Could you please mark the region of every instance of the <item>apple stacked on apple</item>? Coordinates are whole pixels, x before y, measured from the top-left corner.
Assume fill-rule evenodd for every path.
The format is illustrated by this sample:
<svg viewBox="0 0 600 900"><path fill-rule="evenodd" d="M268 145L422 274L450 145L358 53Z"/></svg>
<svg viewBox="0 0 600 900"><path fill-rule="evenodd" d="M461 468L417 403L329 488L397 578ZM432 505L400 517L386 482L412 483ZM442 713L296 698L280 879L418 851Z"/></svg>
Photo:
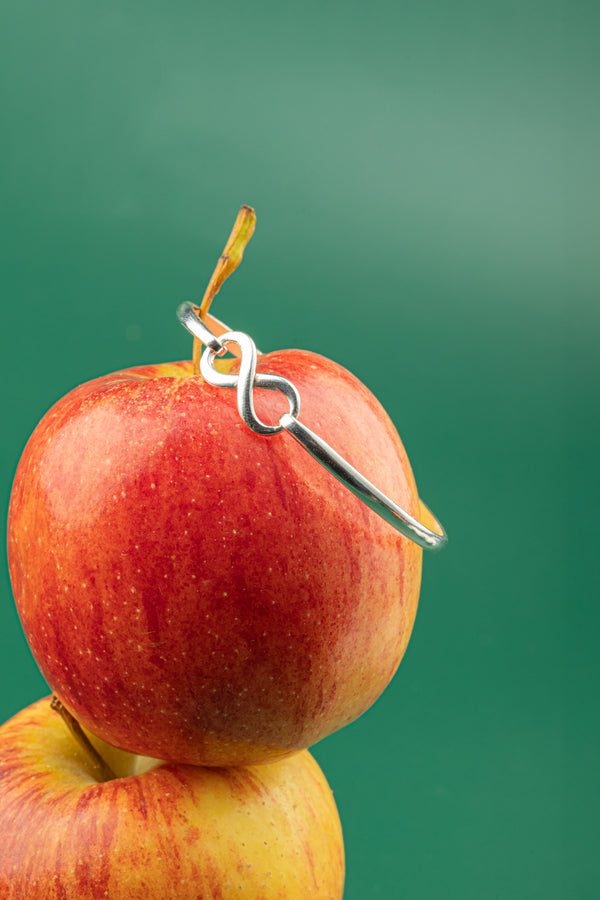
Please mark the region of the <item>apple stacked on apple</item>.
<svg viewBox="0 0 600 900"><path fill-rule="evenodd" d="M239 418L234 393L209 384L198 372L196 351L194 361L144 366L112 373L77 387L54 405L33 432L18 466L9 508L8 549L10 573L19 614L31 650L50 688L80 723L106 742L134 753L195 765L227 766L266 763L307 747L356 719L375 701L394 675L407 645L415 617L420 583L422 550L370 510L285 434L266 438L250 431ZM356 377L335 362L305 350L286 350L260 355L258 370L288 377L301 393L303 421L409 513L419 518L420 502L410 465L399 435L380 403ZM241 256L254 224L254 212L244 206L205 297L209 302ZM277 422L287 402L272 391L255 390L255 405L262 420ZM206 301L199 314L207 318Z"/></svg>
<svg viewBox="0 0 600 900"><path fill-rule="evenodd" d="M340 823L332 794L318 766L307 750L266 766L229 769L196 767L141 758L115 749L90 736L93 743L119 776L106 781L99 776L88 753L78 745L46 699L34 704L0 727L0 893L2 900L204 900L230 900L241 897L264 900L309 900L341 900L344 880L344 856Z"/></svg>
<svg viewBox="0 0 600 900"><path fill-rule="evenodd" d="M192 361L142 366L98 378L71 391L46 414L28 441L16 473L9 509L8 559L17 608L29 645L71 733L43 700L0 727L0 898L146 898L256 898L342 898L345 854L337 811L324 777L306 748L360 716L389 684L407 646L417 609L423 551L361 502L284 433L268 439L242 424L233 394L207 382L199 372L200 342L195 340ZM367 388L344 368L313 352L286 350L259 356L258 371L287 377L302 395L302 419L413 517L433 522L420 501L406 452L386 412ZM254 228L254 211L243 207L198 312L217 334L225 329L207 310L224 279L236 268ZM282 412L282 397L257 389L254 400L260 419L277 422ZM217 362L222 370L237 372L236 357Z"/></svg>

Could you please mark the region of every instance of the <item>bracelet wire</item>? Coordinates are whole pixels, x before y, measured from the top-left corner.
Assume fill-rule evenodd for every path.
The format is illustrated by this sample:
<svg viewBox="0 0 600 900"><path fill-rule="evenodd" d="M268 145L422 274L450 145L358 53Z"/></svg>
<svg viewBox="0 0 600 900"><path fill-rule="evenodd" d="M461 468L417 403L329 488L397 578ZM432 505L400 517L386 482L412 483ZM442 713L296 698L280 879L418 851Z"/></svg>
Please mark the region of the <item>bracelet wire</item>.
<svg viewBox="0 0 600 900"><path fill-rule="evenodd" d="M258 351L252 338L244 332L228 331L216 337L198 316L192 303L186 301L177 308L177 316L181 324L193 335L206 345L200 360L200 372L211 385L236 389L238 411L246 426L258 435L269 436L286 431L318 462L357 497L398 531L424 549L438 551L447 544L447 535L439 521L432 515L440 532L433 531L404 510L377 488L326 442L299 420L300 396L295 386L287 378L274 374L256 372ZM252 396L254 387L280 391L287 397L291 409L281 416L277 425L270 425L261 421L255 413ZM214 359L227 351L229 342L237 344L241 351L240 372L234 374L221 372L214 367Z"/></svg>

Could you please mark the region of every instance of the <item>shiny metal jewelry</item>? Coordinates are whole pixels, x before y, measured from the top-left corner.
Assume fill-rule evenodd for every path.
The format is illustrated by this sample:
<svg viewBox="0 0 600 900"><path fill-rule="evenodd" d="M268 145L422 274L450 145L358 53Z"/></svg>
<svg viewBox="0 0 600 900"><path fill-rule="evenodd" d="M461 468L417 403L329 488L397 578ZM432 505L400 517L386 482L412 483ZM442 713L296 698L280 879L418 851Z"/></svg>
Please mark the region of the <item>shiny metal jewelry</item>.
<svg viewBox="0 0 600 900"><path fill-rule="evenodd" d="M238 411L245 424L257 434L268 436L286 431L314 458L356 496L403 535L427 550L440 550L447 542L447 536L442 526L435 520L442 533L432 531L397 505L369 481L322 439L299 421L300 397L296 388L289 380L274 374L256 373L257 348L250 336L242 332L229 331L218 337L214 335L196 313L192 303L186 301L177 308L177 317L187 330L206 345L200 361L200 372L208 383L218 386L236 388ZM281 416L277 425L267 425L258 418L254 410L252 395L255 386L282 392L288 399L290 410ZM236 343L241 350L240 373L232 374L220 372L214 367L214 357L224 355L230 343Z"/></svg>

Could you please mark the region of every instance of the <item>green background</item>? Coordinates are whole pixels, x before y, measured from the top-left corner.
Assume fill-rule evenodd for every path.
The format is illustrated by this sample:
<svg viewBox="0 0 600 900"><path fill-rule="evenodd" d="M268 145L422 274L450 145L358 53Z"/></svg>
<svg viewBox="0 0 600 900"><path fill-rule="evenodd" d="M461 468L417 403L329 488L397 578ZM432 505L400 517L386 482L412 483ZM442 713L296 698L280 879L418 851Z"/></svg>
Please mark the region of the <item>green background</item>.
<svg viewBox="0 0 600 900"><path fill-rule="evenodd" d="M321 352L352 369L384 403L404 439L422 493L449 530L450 544L441 555L426 556L420 608L409 651L390 687L365 717L315 748L338 801L347 841L347 900L446 898L596 898L600 891L598 856L598 583L596 573L598 417L598 177L598 6L591 2L345 2L109 2L4 0L0 14L1 153L2 433L0 481L4 511L19 454L31 429L53 401L82 381L117 368L190 356L190 340L173 315L181 299L199 299L242 202L255 206L259 224L244 261L215 303L215 315L252 335L263 350L296 345ZM5 718L46 691L21 634L4 564L0 608L0 717Z"/></svg>

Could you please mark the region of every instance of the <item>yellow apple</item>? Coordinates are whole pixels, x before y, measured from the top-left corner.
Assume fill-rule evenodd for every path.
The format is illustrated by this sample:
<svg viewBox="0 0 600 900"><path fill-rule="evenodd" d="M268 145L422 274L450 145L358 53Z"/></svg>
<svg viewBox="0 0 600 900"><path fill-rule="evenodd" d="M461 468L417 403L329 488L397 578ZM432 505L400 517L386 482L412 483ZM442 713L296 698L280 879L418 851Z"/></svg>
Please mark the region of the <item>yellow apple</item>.
<svg viewBox="0 0 600 900"><path fill-rule="evenodd" d="M0 897L4 900L203 900L282 900L342 900L344 876L344 853L340 821L330 788L313 757L306 750L275 763L243 768L206 768L162 762L116 749L89 735L91 741L118 777L100 781L90 756L80 747L46 698L23 710L0 728Z"/></svg>

